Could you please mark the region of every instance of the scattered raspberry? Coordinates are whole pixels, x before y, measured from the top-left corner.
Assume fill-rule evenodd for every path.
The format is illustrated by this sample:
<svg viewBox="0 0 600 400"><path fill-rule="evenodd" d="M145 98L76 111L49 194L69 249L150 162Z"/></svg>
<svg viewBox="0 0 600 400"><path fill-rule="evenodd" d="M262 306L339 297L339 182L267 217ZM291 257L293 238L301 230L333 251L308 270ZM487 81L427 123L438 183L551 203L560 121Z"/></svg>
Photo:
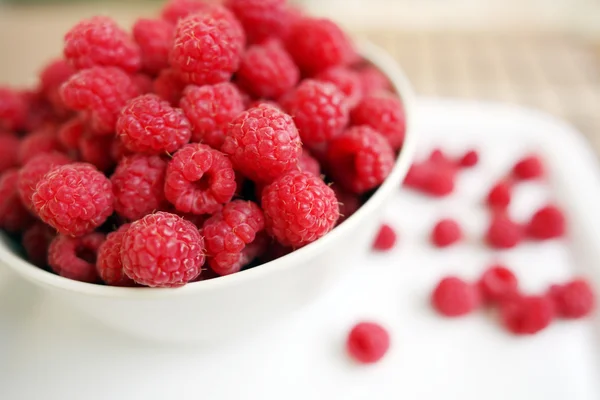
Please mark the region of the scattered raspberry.
<svg viewBox="0 0 600 400"><path fill-rule="evenodd" d="M52 105L55 111L60 114L64 114L66 109L65 105L60 96L59 92L60 86L72 76L76 71L65 59L57 59L48 63L40 73L40 89L44 95Z"/></svg>
<svg viewBox="0 0 600 400"><path fill-rule="evenodd" d="M283 245L297 247L301 247L314 241L328 233L335 225L339 216L338 202L332 189L319 178L307 172L291 171L276 180L262 191L262 205L265 215L267 232L273 236Z"/></svg>
<svg viewBox="0 0 600 400"><path fill-rule="evenodd" d="M488 268L482 275L478 283L481 296L487 303L496 303L507 300L518 294L518 281L514 273L507 268L501 265L495 265Z"/></svg>
<svg viewBox="0 0 600 400"><path fill-rule="evenodd" d="M71 237L63 235L56 236L49 246L48 255L48 262L53 271L57 274L63 277L83 282L94 283L98 281L98 276L95 265L98 250L105 238L104 234L96 233L90 233L80 237Z"/></svg>
<svg viewBox="0 0 600 400"><path fill-rule="evenodd" d="M53 129L42 129L42 130L31 133L22 140L19 147L18 155L19 163L24 166L29 160L41 154L62 151L62 148Z"/></svg>
<svg viewBox="0 0 600 400"><path fill-rule="evenodd" d="M314 158L312 156L307 150L303 150L298 161L298 166L299 170L303 171L308 172L318 177L321 177L320 165L318 161Z"/></svg>
<svg viewBox="0 0 600 400"><path fill-rule="evenodd" d="M382 359L389 349L390 343L390 339L389 334L385 328L378 324L373 322L361 322L353 327L348 336L346 346L350 356L360 363L365 364L375 363Z"/></svg>
<svg viewBox="0 0 600 400"><path fill-rule="evenodd" d="M531 180L541 178L544 174L544 167L541 160L538 156L534 155L529 156L525 157L516 163L512 171L515 178L522 180Z"/></svg>
<svg viewBox="0 0 600 400"><path fill-rule="evenodd" d="M566 222L565 217L561 209L553 205L546 205L535 212L530 221L527 227L527 234L532 238L540 240L547 240L561 237L565 235L566 227Z"/></svg>
<svg viewBox="0 0 600 400"><path fill-rule="evenodd" d="M238 69L245 42L244 32L240 24L228 10L220 6L214 6L205 12L191 15L180 20L177 25L174 38L174 44L169 57L171 66L178 74L181 80L187 83L200 85L213 84L230 80L233 73Z"/></svg>
<svg viewBox="0 0 600 400"><path fill-rule="evenodd" d="M22 238L22 244L26 252L28 260L33 264L41 268L45 268L47 266L48 254L48 249L50 244L56 235L55 231L50 227L43 223L39 222L36 223L25 231Z"/></svg>
<svg viewBox="0 0 600 400"><path fill-rule="evenodd" d="M268 183L279 177L297 165L302 149L300 138L294 122L290 116L275 108L264 105L246 111L233 120L222 147L222 151L230 156L232 162L236 169L252 180Z"/></svg>
<svg viewBox="0 0 600 400"><path fill-rule="evenodd" d="M510 203L511 199L511 194L512 186L510 182L503 180L494 185L490 190L487 196L487 204L492 207L502 210L506 209Z"/></svg>
<svg viewBox="0 0 600 400"><path fill-rule="evenodd" d="M29 227L33 222L33 217L22 203L18 193L18 169L10 169L3 172L0 176L0 227L9 232L16 233L23 231Z"/></svg>
<svg viewBox="0 0 600 400"><path fill-rule="evenodd" d="M121 260L125 274L139 284L154 287L179 287L196 278L201 272L201 268L205 261L204 250L204 240L195 226L191 222L187 221L176 215L163 212L157 212L132 223L122 239L121 254Z"/></svg>
<svg viewBox="0 0 600 400"><path fill-rule="evenodd" d="M249 43L259 43L270 37L282 37L285 28L285 24L288 22L286 0L228 0L224 3L235 15L242 25L246 33Z"/></svg>
<svg viewBox="0 0 600 400"><path fill-rule="evenodd" d="M380 93L365 96L362 100L351 112L351 120L353 125L367 125L379 132L387 139L394 150L399 149L402 145L405 136L406 124L404 109L400 99L394 95L387 93Z"/></svg>
<svg viewBox="0 0 600 400"><path fill-rule="evenodd" d="M586 281L582 279L576 279L562 285L554 285L550 287L549 295L554 305L557 315L566 318L581 318L588 315L593 311L595 304L595 296L591 285Z"/></svg>
<svg viewBox="0 0 600 400"><path fill-rule="evenodd" d="M18 157L18 153L20 146L20 141L18 137L12 134L2 134L0 137L0 173L4 172L10 168L16 167L19 163Z"/></svg>
<svg viewBox="0 0 600 400"><path fill-rule="evenodd" d="M554 316L553 304L548 297L540 296L517 296L500 304L500 315L503 325L511 332L518 335L535 334L549 326Z"/></svg>
<svg viewBox="0 0 600 400"><path fill-rule="evenodd" d="M361 204L360 198L356 195L348 192L342 189L337 185L333 184L332 188L338 200L340 216L338 220L338 225L353 214L360 208Z"/></svg>
<svg viewBox="0 0 600 400"><path fill-rule="evenodd" d="M390 225L386 224L382 224L373 245L373 249L381 251L386 251L391 250L395 246L397 237L395 231Z"/></svg>
<svg viewBox="0 0 600 400"><path fill-rule="evenodd" d="M121 258L121 247L125 234L129 228L130 224L125 224L115 231L108 234L105 241L101 244L98 250L97 255L96 269L99 276L106 285L128 287L135 286L135 282L124 273Z"/></svg>
<svg viewBox="0 0 600 400"><path fill-rule="evenodd" d="M89 134L85 134L80 138L79 145L79 151L82 161L92 164L101 171L107 171L114 167L115 161L112 156L111 153L114 141L114 138L110 136L98 136Z"/></svg>
<svg viewBox="0 0 600 400"><path fill-rule="evenodd" d="M78 150L80 140L83 135L85 131L85 125L83 120L79 117L74 117L69 120L60 126L57 132L57 139L60 145L66 149L73 150Z"/></svg>
<svg viewBox="0 0 600 400"><path fill-rule="evenodd" d="M474 166L478 163L479 159L479 156L476 150L469 150L461 157L458 163L461 167L469 168Z"/></svg>
<svg viewBox="0 0 600 400"><path fill-rule="evenodd" d="M456 169L456 163L448 157L448 155L441 150L436 148L430 154L428 159L430 163L434 166L438 168L449 169L453 170Z"/></svg>
<svg viewBox="0 0 600 400"><path fill-rule="evenodd" d="M163 69L153 82L153 92L164 100L168 101L173 106L177 106L181 97L186 84L179 79L177 73L172 69Z"/></svg>
<svg viewBox="0 0 600 400"><path fill-rule="evenodd" d="M431 234L431 239L434 244L438 247L447 247L461 240L463 235L462 230L459 224L455 220L451 219L443 219L438 221L434 227Z"/></svg>
<svg viewBox="0 0 600 400"><path fill-rule="evenodd" d="M141 63L143 70L150 74L157 74L162 70L169 67L168 58L169 52L173 45L174 26L168 21L157 19L139 18L133 26L133 36L141 51Z"/></svg>
<svg viewBox="0 0 600 400"><path fill-rule="evenodd" d="M333 84L346 96L346 100L350 108L354 108L361 100L363 93L363 89L361 83L360 76L357 72L342 66L338 66L323 71L316 76L315 79Z"/></svg>
<svg viewBox="0 0 600 400"><path fill-rule="evenodd" d="M40 154L34 157L30 160L20 169L18 177L18 193L24 206L34 213L34 207L32 201L32 197L38 183L48 172L57 167L70 163L71 161L66 155L54 152L55 153L50 153Z"/></svg>
<svg viewBox="0 0 600 400"><path fill-rule="evenodd" d="M9 131L13 131L21 128L25 125L27 117L27 103L25 98L17 91L7 87L0 86L0 129L4 129Z"/></svg>
<svg viewBox="0 0 600 400"><path fill-rule="evenodd" d="M161 12L162 18L171 23L176 24L178 20L192 14L209 10L211 6L210 4L203 0L169 0L164 5Z"/></svg>
<svg viewBox="0 0 600 400"><path fill-rule="evenodd" d="M432 304L440 314L449 317L456 317L468 314L477 308L479 304L479 298L478 293L474 286L457 277L450 276L443 279L437 285L432 294Z"/></svg>
<svg viewBox="0 0 600 400"><path fill-rule="evenodd" d="M55 168L47 174L39 181L32 199L36 212L43 221L52 226L60 233L64 235L79 236L90 232L103 223L113 213L113 201L112 186L109 180L92 165L84 163L74 163Z"/></svg>
<svg viewBox="0 0 600 400"><path fill-rule="evenodd" d="M372 66L368 66L361 69L359 72L363 94L368 95L379 92L392 90L390 83L386 76L380 70Z"/></svg>
<svg viewBox="0 0 600 400"><path fill-rule="evenodd" d="M359 194L366 192L381 184L392 170L395 160L395 156L392 149L383 136L367 126L351 127L341 135L331 141L328 152L328 161L331 167L330 171L336 182L349 191Z"/></svg>
<svg viewBox="0 0 600 400"><path fill-rule="evenodd" d="M161 100L157 95L147 94L135 98L128 103L126 107L122 110L116 126L116 131L126 148L134 152L149 154L156 154L173 153L189 141L191 137L191 125L182 111L171 107L167 101Z"/></svg>
<svg viewBox="0 0 600 400"><path fill-rule="evenodd" d="M522 227L510 219L506 213L500 212L493 215L486 235L486 239L489 245L495 248L506 249L515 247L523 238L523 231Z"/></svg>
<svg viewBox="0 0 600 400"><path fill-rule="evenodd" d="M214 85L196 86L191 85L186 88L180 101L180 106L191 123L193 129L191 141L205 143L216 149L220 149L224 141L227 130L233 119L243 112L245 108L241 95L236 86L229 82L225 82Z"/></svg>
<svg viewBox="0 0 600 400"><path fill-rule="evenodd" d="M221 209L222 205L230 201L234 194L236 188L235 173L230 161L224 154L206 145L194 143L185 146L175 154L167 167L164 191L167 199L181 212L197 214L211 214Z"/></svg>
<svg viewBox="0 0 600 400"><path fill-rule="evenodd" d="M447 168L440 168L430 161L415 163L410 167L403 184L408 187L414 188L432 196L441 197L447 196L453 192L455 185L455 170Z"/></svg>
<svg viewBox="0 0 600 400"><path fill-rule="evenodd" d="M126 71L133 72L139 70L141 63L140 50L126 31L120 28L116 22L111 18L103 16L97 16L82 20L73 27L65 36L64 56L76 69L80 70L97 66L112 66L121 68Z"/></svg>

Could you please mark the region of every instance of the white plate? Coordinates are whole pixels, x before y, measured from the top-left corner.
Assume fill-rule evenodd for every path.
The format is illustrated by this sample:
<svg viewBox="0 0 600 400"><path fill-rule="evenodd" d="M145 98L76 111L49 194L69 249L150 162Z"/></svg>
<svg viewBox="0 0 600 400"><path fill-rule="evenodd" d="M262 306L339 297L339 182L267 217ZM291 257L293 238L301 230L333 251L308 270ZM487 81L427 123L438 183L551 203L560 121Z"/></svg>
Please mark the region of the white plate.
<svg viewBox="0 0 600 400"><path fill-rule="evenodd" d="M247 337L242 331L238 342L203 348L167 348L119 336L93 322L65 312L23 282L3 271L0 277L0 398L13 400L131 399L326 399L595 400L600 399L599 318L573 322L558 322L534 337L514 337L504 332L491 315L481 312L460 320L446 320L435 315L428 306L429 290L444 273L455 273L474 279L492 259L501 259L516 270L526 290L542 290L547 284L580 273L592 278L600 289L600 172L595 158L581 137L565 124L542 115L513 107L433 100L421 102L422 155L438 144L452 152L473 146L481 150L481 163L475 169L461 173L456 195L437 201L407 191L398 194L397 204L386 213L400 234L400 245L391 253L356 261L355 271L322 299L261 336ZM570 213L570 240L526 244L508 252L492 252L480 243L488 215L480 202L494 178L507 170L517 156L537 148L552 168L549 184L525 184L519 187L512 212L522 220L548 198L562 203ZM390 352L380 364L366 367L353 364L346 358L343 347L345 336L353 322L363 319L374 319L389 326L393 342ZM432 223L446 214L462 221L469 239L457 247L440 251L429 246L427 238Z"/></svg>

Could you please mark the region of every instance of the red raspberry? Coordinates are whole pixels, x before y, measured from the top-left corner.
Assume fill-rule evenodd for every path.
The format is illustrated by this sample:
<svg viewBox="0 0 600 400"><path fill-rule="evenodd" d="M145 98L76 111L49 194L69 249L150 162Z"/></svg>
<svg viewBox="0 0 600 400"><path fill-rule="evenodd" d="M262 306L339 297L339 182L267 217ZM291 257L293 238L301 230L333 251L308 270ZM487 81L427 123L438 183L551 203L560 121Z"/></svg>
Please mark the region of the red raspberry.
<svg viewBox="0 0 600 400"><path fill-rule="evenodd" d="M399 98L394 95L386 93L379 93L365 96L359 104L352 110L351 117L353 125L368 125L382 134L387 139L394 150L399 149L402 145L405 135L406 123L403 105Z"/></svg>
<svg viewBox="0 0 600 400"><path fill-rule="evenodd" d="M204 240L195 225L174 214L162 212L157 212L132 223L122 239L121 254L122 263L125 274L139 284L154 287L179 287L196 278L201 272L201 268L205 261L204 250Z"/></svg>
<svg viewBox="0 0 600 400"><path fill-rule="evenodd" d="M296 22L292 28L287 39L287 46L288 50L302 71L308 74L315 74L328 68L340 65L347 65L355 59L356 54L353 48L353 44L340 27L330 20L317 18L311 18L305 17Z"/></svg>
<svg viewBox="0 0 600 400"><path fill-rule="evenodd" d="M53 152L58 152L62 151L62 147L58 141L57 136L53 129L43 129L38 131L37 131L30 134L23 139L20 144L18 154L19 164L24 165L33 158L41 154Z"/></svg>
<svg viewBox="0 0 600 400"><path fill-rule="evenodd" d="M58 120L64 118L69 111L63 107L61 110L53 109L52 105L42 95L40 91L25 91L20 93L25 99L27 106L27 115L24 124L19 128L21 131L30 132L41 130L49 127L50 126L56 127Z"/></svg>
<svg viewBox="0 0 600 400"><path fill-rule="evenodd" d="M456 317L468 314L477 308L479 304L479 298L478 293L474 286L457 277L450 276L441 280L433 291L431 300L433 305L440 314L449 317Z"/></svg>
<svg viewBox="0 0 600 400"><path fill-rule="evenodd" d="M314 241L328 233L335 225L339 216L339 206L333 190L319 178L307 172L291 171L276 180L262 191L262 204L265 215L267 232L277 239L280 243L286 246L301 247Z"/></svg>
<svg viewBox="0 0 600 400"><path fill-rule="evenodd" d="M183 82L200 85L213 84L230 80L233 73L238 69L245 43L245 38L243 30L240 24L228 10L220 6L214 6L205 12L191 15L180 20L177 25L174 38L174 44L169 57L172 68L176 71Z"/></svg>
<svg viewBox="0 0 600 400"><path fill-rule="evenodd" d="M222 205L230 201L236 190L235 174L230 161L224 154L206 145L193 143L185 146L177 152L167 166L164 190L167 199L181 212L197 214L211 214L221 209Z"/></svg>
<svg viewBox="0 0 600 400"><path fill-rule="evenodd" d="M390 225L386 224L382 224L373 245L373 249L381 251L386 251L390 250L395 246L397 238L396 234L394 230Z"/></svg>
<svg viewBox="0 0 600 400"><path fill-rule="evenodd" d="M181 97L186 84L180 80L176 72L172 69L163 69L153 82L153 91L164 100L168 101L172 106L177 106Z"/></svg>
<svg viewBox="0 0 600 400"><path fill-rule="evenodd" d="M225 205L222 211L215 214L204 223L202 231L205 238L208 263L212 270L219 275L226 275L237 272L257 255L243 252L257 238L257 234L265 228L265 220L262 210L254 203L249 201L235 200ZM256 248L251 247L252 252L256 252Z"/></svg>
<svg viewBox="0 0 600 400"><path fill-rule="evenodd" d="M162 18L171 23L176 24L178 20L192 14L209 10L212 6L203 0L169 0L164 5L161 12Z"/></svg>
<svg viewBox="0 0 600 400"><path fill-rule="evenodd" d="M529 156L525 157L516 163L512 171L515 178L522 180L531 180L541 178L544 174L544 168L543 164L541 160L538 156L534 155Z"/></svg>
<svg viewBox="0 0 600 400"><path fill-rule="evenodd" d="M487 196L487 204L492 207L502 210L506 209L510 203L511 199L511 194L512 186L510 182L503 180L494 185L490 190Z"/></svg>
<svg viewBox="0 0 600 400"><path fill-rule="evenodd" d="M368 66L361 69L359 72L363 94L368 95L379 92L386 91L391 91L392 88L388 79L385 74L375 67L372 66Z"/></svg>
<svg viewBox="0 0 600 400"><path fill-rule="evenodd" d="M65 59L57 59L47 64L40 73L40 88L42 92L51 104L56 112L61 114L65 113L66 109L65 105L60 96L59 92L60 86L72 76L76 71Z"/></svg>
<svg viewBox="0 0 600 400"><path fill-rule="evenodd" d="M37 213L43 221L52 226L61 234L73 236L80 236L92 231L103 223L113 213L113 201L112 186L109 180L92 165L84 163L74 163L55 168L47 174L40 180L32 197L33 203Z"/></svg>
<svg viewBox="0 0 600 400"><path fill-rule="evenodd" d="M496 303L511 299L513 297L518 294L518 281L514 273L507 268L501 265L493 265L486 270L482 275L478 283L481 296L487 303Z"/></svg>
<svg viewBox="0 0 600 400"><path fill-rule="evenodd" d="M431 239L434 244L438 247L446 247L451 245L461 240L462 236L463 236L461 227L455 220L451 219L442 219L436 223L431 234Z"/></svg>
<svg viewBox="0 0 600 400"><path fill-rule="evenodd" d="M235 15L242 25L246 33L249 43L259 43L270 37L282 37L288 18L286 0L226 0L225 4Z"/></svg>
<svg viewBox="0 0 600 400"><path fill-rule="evenodd" d="M140 94L145 94L153 92L153 86L154 82L151 76L144 73L138 73L131 76L133 83L137 87Z"/></svg>
<svg viewBox="0 0 600 400"><path fill-rule="evenodd" d="M43 223L39 222L36 223L25 231L22 238L22 244L26 252L29 262L41 268L47 267L48 263L48 249L50 244L56 235L56 232L50 227Z"/></svg>
<svg viewBox="0 0 600 400"><path fill-rule="evenodd" d="M129 75L118 68L110 67L95 67L77 72L61 88L61 96L66 105L71 109L85 112L87 122L94 133L99 134L112 135L120 112L127 102L139 94L139 90Z"/></svg>
<svg viewBox="0 0 600 400"><path fill-rule="evenodd" d="M441 168L455 170L456 166L455 162L449 158L447 154L440 149L434 149L430 154L428 160L432 165L438 168Z"/></svg>
<svg viewBox="0 0 600 400"><path fill-rule="evenodd" d="M124 273L121 258L121 246L125 235L131 224L125 224L115 231L108 234L106 239L98 249L96 267L99 276L107 285L127 287L135 286L135 282Z"/></svg>
<svg viewBox="0 0 600 400"><path fill-rule="evenodd" d="M82 161L92 164L101 171L107 171L114 167L115 163L111 153L115 139L110 136L97 136L89 134L85 134L80 138L79 145L79 151Z"/></svg>
<svg viewBox="0 0 600 400"><path fill-rule="evenodd" d="M169 67L168 60L169 52L173 44L174 26L168 21L157 19L140 18L135 23L133 27L133 36L141 51L141 61L143 70L150 74L158 74L161 70Z"/></svg>
<svg viewBox="0 0 600 400"><path fill-rule="evenodd" d="M523 237L523 230L521 226L510 219L506 213L500 212L498 213L493 213L488 230L486 234L486 239L489 245L495 248L505 249L512 248L522 241Z"/></svg>
<svg viewBox="0 0 600 400"><path fill-rule="evenodd" d="M0 86L0 129L4 129L10 131L16 130L22 128L26 123L28 110L27 109L27 102L23 95L17 91L7 87Z"/></svg>
<svg viewBox="0 0 600 400"><path fill-rule="evenodd" d="M270 98L277 98L295 87L300 78L300 71L290 56L279 41L275 40L270 40L264 43L251 46L247 49L241 61L240 67L236 74L237 81L242 88L255 97Z"/></svg>
<svg viewBox="0 0 600 400"><path fill-rule="evenodd" d="M511 333L519 335L534 334L548 327L554 317L554 312L553 305L549 298L544 296L517 296L509 300L502 302L500 309L500 316L503 324Z"/></svg>
<svg viewBox="0 0 600 400"><path fill-rule="evenodd" d="M82 20L73 27L65 36L64 56L78 70L99 66L112 66L121 68L128 72L134 72L140 69L141 61L140 50L127 32L120 28L113 19L105 16L97 16Z"/></svg>
<svg viewBox="0 0 600 400"><path fill-rule="evenodd" d="M392 148L382 135L367 126L351 127L341 135L331 141L328 152L328 161L333 179L348 190L358 194L366 192L380 185L390 173L394 165L395 157Z"/></svg>
<svg viewBox="0 0 600 400"><path fill-rule="evenodd" d="M575 279L565 284L559 285L552 285L549 290L549 295L554 305L556 311L558 315L564 318L581 318L587 316L593 311L595 304L595 296L591 285L586 281L582 279Z"/></svg>
<svg viewBox="0 0 600 400"><path fill-rule="evenodd" d="M167 162L157 156L149 156L138 154L122 158L111 178L115 200L114 205L115 212L125 219L133 221L140 219L146 215L157 210L163 209L166 205L164 190Z"/></svg>
<svg viewBox="0 0 600 400"><path fill-rule="evenodd" d="M268 183L279 177L297 165L302 149L300 138L294 122L290 116L273 107L266 105L261 106L247 110L233 120L222 147L223 152L230 155L231 160L236 169L249 178L256 181Z"/></svg>
<svg viewBox="0 0 600 400"><path fill-rule="evenodd" d="M353 214L359 209L361 205L361 201L359 197L342 189L337 185L333 185L332 188L338 200L340 216L338 220L338 225Z"/></svg>
<svg viewBox="0 0 600 400"><path fill-rule="evenodd" d="M118 163L123 157L134 154L127 149L126 149L122 141L117 138L116 138L112 142L110 153L112 160L113 160Z"/></svg>
<svg viewBox="0 0 600 400"><path fill-rule="evenodd" d="M479 160L479 156L476 150L469 150L462 156L458 162L458 165L466 168L475 166L478 162Z"/></svg>
<svg viewBox="0 0 600 400"><path fill-rule="evenodd" d="M0 174L10 168L15 167L19 164L18 159L18 154L20 146L20 141L18 137L12 134L2 134L0 137Z"/></svg>
<svg viewBox="0 0 600 400"><path fill-rule="evenodd" d="M347 102L350 108L355 107L360 101L363 95L363 89L361 83L360 76L357 72L342 66L338 66L323 71L316 76L315 79L334 84L346 97Z"/></svg>
<svg viewBox="0 0 600 400"><path fill-rule="evenodd" d="M48 262L53 271L57 274L63 277L83 282L94 283L98 281L98 275L95 267L98 249L105 240L105 236L100 233L90 233L80 237L72 237L61 235L56 236L49 246L48 255Z"/></svg>
<svg viewBox="0 0 600 400"><path fill-rule="evenodd" d="M240 93L236 86L229 82L225 82L214 85L206 85L200 87L191 85L186 88L180 102L180 106L191 123L193 128L192 141L197 142L205 143L216 149L220 149L223 143L228 128L234 118L244 111L245 107Z"/></svg>
<svg viewBox="0 0 600 400"><path fill-rule="evenodd" d="M308 172L318 177L321 177L320 165L318 161L314 158L312 156L307 150L303 150L298 161L298 166L299 170L303 171Z"/></svg>
<svg viewBox="0 0 600 400"><path fill-rule="evenodd" d="M389 349L390 343L390 339L389 334L385 328L378 324L373 322L362 322L355 325L350 332L347 339L346 346L349 355L358 362L364 364L368 364L375 363L382 359Z"/></svg>
<svg viewBox="0 0 600 400"><path fill-rule="evenodd" d="M530 221L527 227L527 234L532 238L540 240L547 240L561 237L565 235L566 227L565 217L561 209L553 205L546 205L535 212Z"/></svg>
<svg viewBox="0 0 600 400"><path fill-rule="evenodd" d="M47 153L38 155L30 160L20 169L18 183L18 193L23 203L29 210L34 212L34 207L32 201L32 196L35 191L37 184L48 172L57 167L71 163L71 161L65 154L53 152L55 153Z"/></svg>
<svg viewBox="0 0 600 400"><path fill-rule="evenodd" d="M18 169L10 169L3 172L0 176L0 228L4 229L9 232L16 233L23 231L29 227L34 221L33 216L29 213L19 197L18 190Z"/></svg>
<svg viewBox="0 0 600 400"><path fill-rule="evenodd" d="M438 168L434 166L426 166L421 184L420 189L431 196L442 197L449 195L453 192L455 185L455 171L448 169ZM415 167L418 169L424 167ZM421 173L421 171L413 173Z"/></svg>
<svg viewBox="0 0 600 400"><path fill-rule="evenodd" d="M69 120L60 126L57 132L57 139L61 146L67 149L72 150L76 150L79 148L79 144L80 140L84 133L85 129L85 125L83 120L79 117L74 117Z"/></svg>
<svg viewBox="0 0 600 400"><path fill-rule="evenodd" d="M302 138L303 143L309 146L316 146L321 143L328 141L340 134L347 125L349 120L349 109L343 93L334 84L308 79L302 82L289 96L286 100L286 108L293 118Z"/></svg>
<svg viewBox="0 0 600 400"><path fill-rule="evenodd" d="M187 143L191 137L191 125L181 110L171 107L167 101L161 100L157 95L147 94L135 98L128 103L126 107L122 110L116 126L116 131L126 148L134 152L153 154L173 153Z"/></svg>

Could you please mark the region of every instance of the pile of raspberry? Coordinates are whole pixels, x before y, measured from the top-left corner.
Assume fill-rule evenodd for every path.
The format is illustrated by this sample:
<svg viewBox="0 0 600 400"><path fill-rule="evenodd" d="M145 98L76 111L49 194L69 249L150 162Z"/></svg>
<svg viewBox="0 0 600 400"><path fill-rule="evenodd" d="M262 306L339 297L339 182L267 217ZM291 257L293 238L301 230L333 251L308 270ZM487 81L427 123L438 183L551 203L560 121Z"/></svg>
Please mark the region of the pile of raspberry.
<svg viewBox="0 0 600 400"><path fill-rule="evenodd" d="M118 286L176 287L248 269L314 242L351 215L387 177L403 144L405 125L403 105L382 73L360 57L346 33L331 20L308 16L282 0L227 0L223 2L192 0L169 0L155 18L139 18L128 31L105 15L82 20L65 33L63 55L43 66L37 86L27 89L0 86L0 228L21 242L29 261L64 277L85 282Z"/></svg>

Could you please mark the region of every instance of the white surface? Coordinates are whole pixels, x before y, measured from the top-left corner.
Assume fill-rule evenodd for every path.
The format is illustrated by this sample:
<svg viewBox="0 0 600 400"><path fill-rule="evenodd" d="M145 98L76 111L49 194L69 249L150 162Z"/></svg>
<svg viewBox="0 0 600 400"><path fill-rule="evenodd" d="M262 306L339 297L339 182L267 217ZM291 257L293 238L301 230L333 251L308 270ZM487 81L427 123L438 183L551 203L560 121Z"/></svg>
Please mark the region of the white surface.
<svg viewBox="0 0 600 400"><path fill-rule="evenodd" d="M82 320L48 300L23 281L5 274L0 277L0 398L13 400L180 399L327 399L594 400L600 399L599 331L598 314L588 321L558 322L535 337L512 337L499 328L491 315L481 312L463 319L449 320L436 316L427 306L428 293L442 274L453 273L475 278L494 257L503 259L515 269L527 290L540 290L549 282L566 278L580 271L598 282L600 237L597 226L600 179L597 161L579 136L567 127L538 115L507 107L432 101L421 104L423 152L433 143L457 150L473 145L481 150L482 162L476 169L461 174L456 196L440 201L405 192L398 193L395 204L385 211L388 219L400 231L400 245L390 254L371 256L346 267L355 269L319 301L259 336L250 335L234 343L203 347L161 347L117 335L91 321ZM522 185L516 199L515 216L526 217L536 205L548 198L557 199L570 210L572 240L524 245L513 251L494 253L479 244L487 213L479 202L493 176L502 174L518 154L537 147L553 166L549 189L539 184ZM366 367L353 364L344 356L343 345L347 330L356 320L375 319L388 326L392 335L392 348L382 363ZM451 215L462 221L470 238L458 247L439 251L429 246L426 237L431 224L442 215Z"/></svg>

